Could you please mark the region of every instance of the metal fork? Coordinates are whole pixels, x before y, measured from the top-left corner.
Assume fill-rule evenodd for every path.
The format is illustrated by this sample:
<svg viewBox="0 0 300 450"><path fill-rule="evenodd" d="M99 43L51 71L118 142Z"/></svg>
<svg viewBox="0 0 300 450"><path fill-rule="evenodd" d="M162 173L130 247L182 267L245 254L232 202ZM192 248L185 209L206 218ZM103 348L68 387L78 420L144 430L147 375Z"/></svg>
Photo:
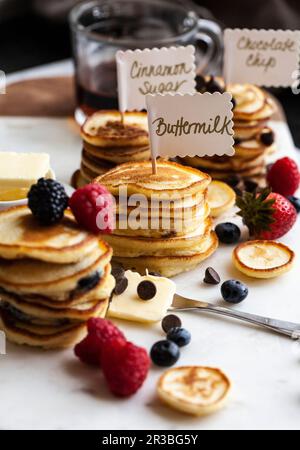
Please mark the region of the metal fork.
<svg viewBox="0 0 300 450"><path fill-rule="evenodd" d="M212 304L188 298L175 294L172 306L168 311L175 312L188 311L207 312L229 317L257 325L280 334L290 337L295 340L300 338L300 324L278 320L234 310L220 306L215 306Z"/></svg>

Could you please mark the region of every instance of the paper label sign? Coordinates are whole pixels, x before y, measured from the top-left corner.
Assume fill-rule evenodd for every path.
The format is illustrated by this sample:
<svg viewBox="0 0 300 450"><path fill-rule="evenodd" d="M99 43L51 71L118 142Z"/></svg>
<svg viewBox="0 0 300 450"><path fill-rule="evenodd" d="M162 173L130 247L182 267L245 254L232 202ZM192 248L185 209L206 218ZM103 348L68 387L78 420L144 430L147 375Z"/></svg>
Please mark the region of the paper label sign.
<svg viewBox="0 0 300 450"><path fill-rule="evenodd" d="M288 87L294 84L294 72L299 70L300 47L300 31L296 31L243 29L226 29L224 36L225 53L224 56L224 75L226 83L252 83L260 86L275 87Z"/></svg>
<svg viewBox="0 0 300 450"><path fill-rule="evenodd" d="M217 93L212 94L208 93L201 94L197 93L188 95L160 95L154 96L148 95L146 98L148 114L149 132L151 144L152 158L154 159L159 156L165 157L186 156L193 156L234 155L233 123L232 102L232 97L230 93L221 94Z"/></svg>
<svg viewBox="0 0 300 450"><path fill-rule="evenodd" d="M179 93L183 94L190 93L194 93L196 84L195 79L196 75L195 68L195 47L191 45L184 47L176 47L157 49L158 48L132 51L119 51L116 55L118 80L119 108L121 112L146 109L145 96L149 94L156 94Z"/></svg>

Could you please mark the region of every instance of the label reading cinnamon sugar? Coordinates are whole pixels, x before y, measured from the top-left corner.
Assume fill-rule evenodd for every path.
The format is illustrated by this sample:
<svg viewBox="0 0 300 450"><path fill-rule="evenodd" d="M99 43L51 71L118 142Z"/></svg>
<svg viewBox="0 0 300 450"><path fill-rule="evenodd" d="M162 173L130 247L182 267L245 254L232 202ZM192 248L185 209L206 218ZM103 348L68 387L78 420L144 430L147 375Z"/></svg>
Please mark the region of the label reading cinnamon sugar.
<svg viewBox="0 0 300 450"><path fill-rule="evenodd" d="M195 92L195 47L191 45L184 47L172 47L170 48L137 50L133 51L129 50L125 52L119 51L116 56L118 77L119 107L121 112L137 110L144 110L146 107L146 96L158 94L183 94Z"/></svg>

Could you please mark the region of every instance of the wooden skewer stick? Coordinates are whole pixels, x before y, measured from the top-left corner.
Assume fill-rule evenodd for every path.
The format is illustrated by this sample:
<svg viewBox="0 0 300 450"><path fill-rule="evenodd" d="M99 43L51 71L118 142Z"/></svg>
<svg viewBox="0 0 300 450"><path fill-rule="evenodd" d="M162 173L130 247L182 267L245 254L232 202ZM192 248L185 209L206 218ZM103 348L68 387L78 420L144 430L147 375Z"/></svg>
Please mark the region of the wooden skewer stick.
<svg viewBox="0 0 300 450"><path fill-rule="evenodd" d="M125 122L125 113L124 112L120 112L121 116L121 122L123 126Z"/></svg>
<svg viewBox="0 0 300 450"><path fill-rule="evenodd" d="M157 159L152 157L152 173L153 175L157 175Z"/></svg>

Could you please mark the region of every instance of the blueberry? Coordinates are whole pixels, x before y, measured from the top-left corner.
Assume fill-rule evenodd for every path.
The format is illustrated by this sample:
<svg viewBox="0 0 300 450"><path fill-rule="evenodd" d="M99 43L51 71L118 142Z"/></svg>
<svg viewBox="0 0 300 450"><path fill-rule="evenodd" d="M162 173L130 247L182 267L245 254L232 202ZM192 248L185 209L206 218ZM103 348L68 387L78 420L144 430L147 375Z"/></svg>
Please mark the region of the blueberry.
<svg viewBox="0 0 300 450"><path fill-rule="evenodd" d="M163 367L169 367L175 364L178 360L180 356L180 351L178 345L171 341L167 340L163 340L154 344L150 352L150 355L153 362L155 365Z"/></svg>
<svg viewBox="0 0 300 450"><path fill-rule="evenodd" d="M206 91L210 93L214 93L217 92L223 94L225 91L223 87L220 84L215 78L214 76L211 76L207 82L206 85Z"/></svg>
<svg viewBox="0 0 300 450"><path fill-rule="evenodd" d="M96 271L90 275L79 280L77 286L77 291L86 292L87 292L95 288L98 284L101 279L101 275L99 271Z"/></svg>
<svg viewBox="0 0 300 450"><path fill-rule="evenodd" d="M298 214L299 212L300 214L300 198L298 198L294 196L289 196L288 199L292 204L295 208Z"/></svg>
<svg viewBox="0 0 300 450"><path fill-rule="evenodd" d="M274 143L275 139L275 136L274 132L270 129L267 128L263 130L260 136L260 139L262 143L266 146L270 146Z"/></svg>
<svg viewBox="0 0 300 450"><path fill-rule="evenodd" d="M248 295L248 287L239 281L235 280L231 280L224 282L221 287L221 293L225 301L231 303L237 304L245 300Z"/></svg>
<svg viewBox="0 0 300 450"><path fill-rule="evenodd" d="M233 244L238 242L241 236L241 232L238 226L232 223L228 222L227 223L223 223L218 225L215 229L215 231L220 241L221 242L225 244Z"/></svg>
<svg viewBox="0 0 300 450"><path fill-rule="evenodd" d="M167 334L167 339L173 342L179 346L180 348L189 344L191 340L191 335L189 331L183 328L179 327L173 327Z"/></svg>

